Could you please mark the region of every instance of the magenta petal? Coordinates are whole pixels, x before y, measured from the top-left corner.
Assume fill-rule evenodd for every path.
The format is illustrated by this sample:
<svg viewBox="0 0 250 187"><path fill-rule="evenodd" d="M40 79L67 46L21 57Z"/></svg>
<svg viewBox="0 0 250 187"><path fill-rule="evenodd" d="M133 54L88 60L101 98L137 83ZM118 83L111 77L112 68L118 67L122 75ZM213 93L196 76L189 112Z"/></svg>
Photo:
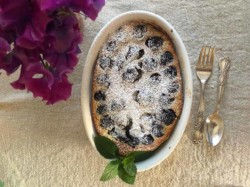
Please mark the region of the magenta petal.
<svg viewBox="0 0 250 187"><path fill-rule="evenodd" d="M18 80L12 83L12 86L17 89L23 89L25 88L33 93L34 97L41 97L42 99L47 101L47 104L53 104L57 102L62 100L66 100L70 97L72 88L72 84L70 83L69 82L66 75L63 75L61 79L55 78L51 72L43 67L43 65L39 63L35 63L30 65L25 69L23 66L22 68L20 76Z"/></svg>
<svg viewBox="0 0 250 187"><path fill-rule="evenodd" d="M66 76L64 76L61 81L58 81L56 78L51 88L49 88L47 84L47 80L43 78L39 79L31 79L31 80L26 82L26 85L27 89L33 93L34 97L41 97L42 99L47 101L47 104L53 104L59 101L63 100L67 100L71 95L72 88L72 84L69 83Z"/></svg>
<svg viewBox="0 0 250 187"><path fill-rule="evenodd" d="M66 100L71 96L72 88L72 84L68 81L67 76L63 76L61 81L55 81L51 91L50 93L50 97L45 100L47 100L47 104L53 104L57 102L62 100Z"/></svg>
<svg viewBox="0 0 250 187"><path fill-rule="evenodd" d="M68 5L70 1L68 0L38 0L38 3L40 7L40 9L44 11L44 10L53 11L61 7Z"/></svg>
<svg viewBox="0 0 250 187"><path fill-rule="evenodd" d="M11 86L16 89L23 90L25 89L25 85L18 80L17 80L13 82L12 81Z"/></svg>
<svg viewBox="0 0 250 187"><path fill-rule="evenodd" d="M87 16L93 20L95 20L98 15L99 12L105 4L105 0L87 0L83 1L80 1L81 12L82 10Z"/></svg>
<svg viewBox="0 0 250 187"><path fill-rule="evenodd" d="M53 11L60 8L65 7L71 8L72 10L77 12L81 11L83 12L89 17L93 20L95 20L99 12L105 4L105 0L55 0L39 0L39 3L38 1L41 10Z"/></svg>
<svg viewBox="0 0 250 187"><path fill-rule="evenodd" d="M17 45L23 47L27 49L34 49L38 47L39 46L39 42L37 41L31 41L30 39L23 37L19 37L18 39L17 37L16 43Z"/></svg>
<svg viewBox="0 0 250 187"><path fill-rule="evenodd" d="M62 53L63 54L57 53L52 53L44 55L45 59L54 67L58 67L62 65L63 67L67 69L68 67L71 70L73 70L76 65L78 61L78 59L76 55L77 54L71 53L66 54Z"/></svg>
<svg viewBox="0 0 250 187"><path fill-rule="evenodd" d="M18 0L9 2L11 1L9 0L1 0L0 3L0 27L4 28L13 27L19 27L23 25L25 20L29 19L31 14L31 8L29 0Z"/></svg>
<svg viewBox="0 0 250 187"><path fill-rule="evenodd" d="M25 86L23 76L23 72L25 71L24 66L22 66L20 75L18 80L15 81L11 83L11 86L16 89L24 90L25 88Z"/></svg>
<svg viewBox="0 0 250 187"><path fill-rule="evenodd" d="M53 84L54 79L53 75L49 70L45 69L43 65L39 63L36 63L29 65L24 73L25 84L28 90L30 90L29 87L30 83L32 83L32 81L40 80L42 84L42 82L46 82L48 88L51 88ZM39 77L41 78L36 78Z"/></svg>
<svg viewBox="0 0 250 187"><path fill-rule="evenodd" d="M9 44L4 38L0 37L0 53L1 51L5 53L6 51L10 51L10 45Z"/></svg>
<svg viewBox="0 0 250 187"><path fill-rule="evenodd" d="M40 82L36 80L42 79L40 80L43 80L39 83L46 83L47 86L45 87L51 88L53 84L54 78L51 72L50 72L44 68L42 64L38 63L32 63L34 64L29 64L26 68L24 65L22 66L20 74L19 79L11 84L14 88L18 89L22 89L26 88L30 91L35 92L34 96L35 94L36 96L36 90L38 93L41 92L42 87L43 86L39 87L40 85L31 85L35 82ZM39 88L37 90L35 87L36 86Z"/></svg>
<svg viewBox="0 0 250 187"><path fill-rule="evenodd" d="M6 71L7 75L9 75L13 73L17 70L21 63L21 61L17 58L16 58L14 53L13 51L9 52L8 52L10 49L10 47L7 42L3 41L0 41L0 69L2 69Z"/></svg>
<svg viewBox="0 0 250 187"><path fill-rule="evenodd" d="M9 54L3 59L5 60L1 61L1 56L0 59L0 69L2 69L6 71L7 75L9 75L13 73L18 69L21 64L21 62L10 54Z"/></svg>
<svg viewBox="0 0 250 187"><path fill-rule="evenodd" d="M2 30L0 26L0 39L2 37L3 38L9 43L11 43L15 40L16 36L15 37L16 34L14 30L13 29L3 30Z"/></svg>
<svg viewBox="0 0 250 187"><path fill-rule="evenodd" d="M25 85L27 89L27 90L31 91L33 93L34 97L41 97L45 100L47 100L50 94L50 90L48 86L48 81L46 77L41 77L43 78L36 79L34 78L26 80Z"/></svg>
<svg viewBox="0 0 250 187"><path fill-rule="evenodd" d="M34 13L33 12L33 16L31 22L27 24L24 31L21 36L17 38L16 43L17 45L28 49L32 49L36 48L39 44L39 43L43 42L47 25L51 20L45 12L42 12L38 11Z"/></svg>
<svg viewBox="0 0 250 187"><path fill-rule="evenodd" d="M20 61L13 56L13 52L10 52L11 48L9 44L5 39L0 37L0 69L1 69L5 70L8 75L9 75L17 70L16 69L19 67L20 64Z"/></svg>
<svg viewBox="0 0 250 187"><path fill-rule="evenodd" d="M33 93L34 97L41 97L45 100L48 100L50 97L51 91L53 87L54 82L54 78L51 72L47 70L39 63L36 63L29 66L28 67L21 75L20 78L24 84L27 89Z"/></svg>
<svg viewBox="0 0 250 187"><path fill-rule="evenodd" d="M72 53L68 54L67 53L68 59L68 66L72 68L73 68L77 65L78 61L78 56L77 58L76 54Z"/></svg>
<svg viewBox="0 0 250 187"><path fill-rule="evenodd" d="M56 78L58 78L58 80L61 80L63 76L73 72L74 68L78 61L78 59L75 54L64 54L52 53L44 56L47 62L48 62L51 64L53 64L53 73Z"/></svg>
<svg viewBox="0 0 250 187"><path fill-rule="evenodd" d="M60 20L57 20L51 23L50 24L48 29L49 31L49 35L52 37L54 37L54 40L52 44L56 52L61 53L63 53L69 49L74 41L75 41L75 38L79 37L80 34L80 30L78 26L78 21L75 15L74 14L60 18Z"/></svg>

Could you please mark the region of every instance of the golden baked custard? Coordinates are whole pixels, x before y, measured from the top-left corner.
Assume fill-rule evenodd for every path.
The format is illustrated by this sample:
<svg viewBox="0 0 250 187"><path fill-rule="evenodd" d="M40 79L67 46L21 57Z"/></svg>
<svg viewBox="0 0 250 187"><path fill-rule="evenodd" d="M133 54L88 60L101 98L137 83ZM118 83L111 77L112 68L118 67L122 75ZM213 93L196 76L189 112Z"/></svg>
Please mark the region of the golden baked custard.
<svg viewBox="0 0 250 187"><path fill-rule="evenodd" d="M92 94L92 104L91 108L93 121L98 134L107 137L115 142L119 148L120 154L125 155L132 151L151 151L155 149L168 139L172 132L182 111L183 98L182 95L182 82L180 69L178 59L173 45L168 35L156 27L150 24L141 22L128 22L111 34L100 50L93 73Z"/></svg>

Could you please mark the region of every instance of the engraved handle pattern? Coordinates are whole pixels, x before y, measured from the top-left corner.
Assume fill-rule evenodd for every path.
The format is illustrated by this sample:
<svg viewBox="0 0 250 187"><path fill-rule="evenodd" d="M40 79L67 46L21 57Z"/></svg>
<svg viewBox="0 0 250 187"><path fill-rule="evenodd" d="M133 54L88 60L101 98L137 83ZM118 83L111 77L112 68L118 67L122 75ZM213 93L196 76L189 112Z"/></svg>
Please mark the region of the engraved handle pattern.
<svg viewBox="0 0 250 187"><path fill-rule="evenodd" d="M228 71L230 67L231 63L229 59L230 58L224 58L220 60L219 65L219 75L218 82L217 99L217 104L216 111L219 112L222 96L223 95L225 82L227 77Z"/></svg>
<svg viewBox="0 0 250 187"><path fill-rule="evenodd" d="M203 132L202 134L204 119L205 102L204 98L205 86L205 85L203 82L201 85L201 93L199 106L198 113L196 118L195 127L195 131L193 135L193 142L196 143L201 143L203 139Z"/></svg>
<svg viewBox="0 0 250 187"><path fill-rule="evenodd" d="M200 130L202 126L204 119L204 111L198 111L198 112L195 125L196 129L196 130Z"/></svg>

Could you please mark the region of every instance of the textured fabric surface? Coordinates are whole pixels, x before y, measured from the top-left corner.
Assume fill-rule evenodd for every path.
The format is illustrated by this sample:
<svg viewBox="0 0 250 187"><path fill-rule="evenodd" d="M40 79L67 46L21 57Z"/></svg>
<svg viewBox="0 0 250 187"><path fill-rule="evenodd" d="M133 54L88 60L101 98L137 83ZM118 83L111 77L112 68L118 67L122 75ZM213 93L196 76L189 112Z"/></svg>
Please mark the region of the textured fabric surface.
<svg viewBox="0 0 250 187"><path fill-rule="evenodd" d="M96 34L111 18L125 11L141 9L148 10L161 15L173 25L183 40L189 55L194 77L194 93L192 110L188 126L180 142L174 151L168 158L155 168L138 174L135 186L219 186L223 187L234 186L250 186L250 83L249 79L250 73L250 5L249 0L236 0L232 1L220 0L195 1L175 0L168 1L158 0L109 0L96 21L84 20L84 42L81 47L83 52L80 56L80 62L70 80L74 83L72 97L66 102L62 102L53 106L46 106L44 102L33 98L31 94L23 91L18 91L11 88L10 83L17 78L17 74L9 78L3 72L0 76L0 179L4 181L7 186L25 186L29 187L44 186L60 187L65 186L129 186L117 179L104 183L98 181L106 164L105 160L94 151L87 138L82 121L80 100L81 80L82 71L88 50ZM207 104L206 115L210 114L215 106L216 91L218 70L217 66L219 58L225 55L231 57L232 63L222 104L221 113L225 123L225 133L222 141L215 149L204 143L199 146L193 144L190 139L193 128L194 118L198 107L199 95L199 83L195 75L194 69L201 46L205 44L215 45L217 49L215 61L214 72L207 87L206 98Z"/></svg>

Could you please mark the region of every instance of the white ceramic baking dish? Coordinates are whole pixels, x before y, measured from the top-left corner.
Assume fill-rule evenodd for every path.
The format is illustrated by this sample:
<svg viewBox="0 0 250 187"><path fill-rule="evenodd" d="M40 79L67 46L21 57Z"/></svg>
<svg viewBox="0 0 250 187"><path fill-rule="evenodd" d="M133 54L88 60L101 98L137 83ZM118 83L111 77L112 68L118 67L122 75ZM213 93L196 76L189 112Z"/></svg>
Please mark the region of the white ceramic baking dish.
<svg viewBox="0 0 250 187"><path fill-rule="evenodd" d="M191 109L192 99L192 77L190 64L186 49L180 37L176 31L173 26L160 16L150 12L144 11L131 11L122 14L114 18L105 25L100 31L97 35L92 44L88 53L85 64L83 72L82 81L82 89L81 98L83 121L86 131L88 137L91 144L95 149L94 139L96 132L92 121L91 112L91 100L92 74L99 51L101 47L106 40L109 34L113 32L125 23L129 21L139 21L148 22L155 25L159 27L169 35L174 45L180 64L183 82L183 95L184 99L183 110L179 120L172 134L168 140L159 148L156 151L152 156L143 161L136 163L137 169L139 171L143 171L151 168L157 165L167 158L174 149L180 140L182 136L187 125Z"/></svg>

